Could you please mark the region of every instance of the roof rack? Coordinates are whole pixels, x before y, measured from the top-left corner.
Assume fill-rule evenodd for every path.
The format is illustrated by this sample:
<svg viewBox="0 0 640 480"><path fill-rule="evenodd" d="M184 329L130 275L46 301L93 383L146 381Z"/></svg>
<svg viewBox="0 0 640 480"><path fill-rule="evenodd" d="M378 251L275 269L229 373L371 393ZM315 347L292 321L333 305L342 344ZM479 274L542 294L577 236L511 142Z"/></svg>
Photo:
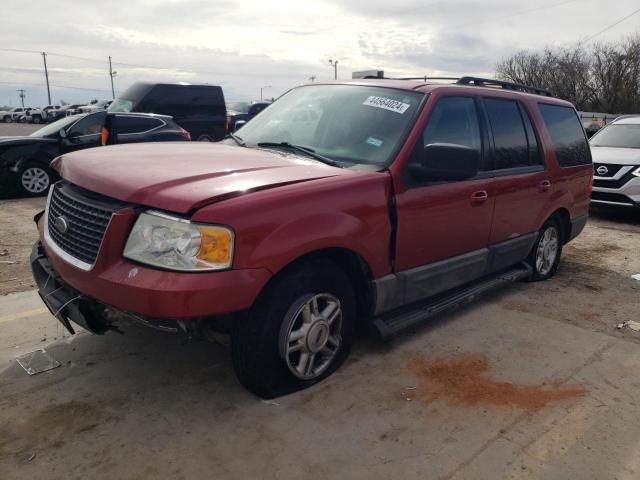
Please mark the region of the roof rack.
<svg viewBox="0 0 640 480"><path fill-rule="evenodd" d="M476 77L467 76L457 79L456 84L463 85L470 85L486 87L498 87L503 89L520 91L527 93L532 93L551 97L552 95L550 91L546 89L509 82L492 79L488 79Z"/></svg>
<svg viewBox="0 0 640 480"><path fill-rule="evenodd" d="M553 97L552 93L547 89L515 83L491 79L470 76L456 77L431 77L427 76L409 77L396 78L390 77L366 76L361 79L368 79L407 80L420 80L426 82L433 80L455 81L455 84L462 85L488 87L496 87L504 89L536 94L546 96Z"/></svg>

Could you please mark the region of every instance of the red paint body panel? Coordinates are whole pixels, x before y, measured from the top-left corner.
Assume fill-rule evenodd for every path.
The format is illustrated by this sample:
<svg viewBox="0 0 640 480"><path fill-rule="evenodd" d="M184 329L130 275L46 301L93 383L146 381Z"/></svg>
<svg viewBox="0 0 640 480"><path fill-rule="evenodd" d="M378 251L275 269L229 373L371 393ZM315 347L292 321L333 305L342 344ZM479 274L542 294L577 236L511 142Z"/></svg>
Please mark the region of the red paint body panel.
<svg viewBox="0 0 640 480"><path fill-rule="evenodd" d="M375 279L390 272L389 244L391 236L391 229L388 207L391 179L387 172L362 172L352 171L351 175L317 180L259 192L210 205L195 212L193 221L231 225L236 235L236 247L233 268L266 268L275 273L297 258L314 251L329 248L342 248L357 253L368 265Z"/></svg>

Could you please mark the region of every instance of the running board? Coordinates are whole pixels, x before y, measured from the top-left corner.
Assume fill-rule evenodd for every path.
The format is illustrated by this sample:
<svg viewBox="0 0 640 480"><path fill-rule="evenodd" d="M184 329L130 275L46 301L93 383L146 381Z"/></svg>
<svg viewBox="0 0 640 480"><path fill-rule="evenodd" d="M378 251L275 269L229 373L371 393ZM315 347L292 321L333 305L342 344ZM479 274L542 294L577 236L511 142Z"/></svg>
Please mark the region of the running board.
<svg viewBox="0 0 640 480"><path fill-rule="evenodd" d="M379 336L386 339L408 328L416 326L435 316L454 309L472 302L485 294L511 283L528 278L532 275L533 271L529 265L522 263L516 267L492 276L484 278L471 284L432 299L411 305L374 318L372 323L375 331Z"/></svg>

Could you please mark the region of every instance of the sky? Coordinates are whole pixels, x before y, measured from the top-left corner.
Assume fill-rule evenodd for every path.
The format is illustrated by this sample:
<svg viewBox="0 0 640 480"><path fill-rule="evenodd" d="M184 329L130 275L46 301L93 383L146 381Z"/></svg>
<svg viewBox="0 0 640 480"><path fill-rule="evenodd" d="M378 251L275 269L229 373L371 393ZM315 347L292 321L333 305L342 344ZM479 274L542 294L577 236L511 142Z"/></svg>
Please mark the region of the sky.
<svg viewBox="0 0 640 480"><path fill-rule="evenodd" d="M266 0L113 0L98 2L82 0L2 0L0 22L0 105L20 105L17 89L26 89L26 106L47 105L42 51L47 52L52 102L79 103L111 97L108 57L112 56L116 95L137 80L221 84L227 100L259 100L261 88L265 97L277 97L294 86L311 81L333 80L334 70L328 60L338 60L338 79L349 79L353 70L384 70L386 76L451 76L467 74L493 77L496 62L515 51L575 45L596 34L592 41L614 42L640 32L640 12L599 34L640 7L637 0L443 0Z"/></svg>

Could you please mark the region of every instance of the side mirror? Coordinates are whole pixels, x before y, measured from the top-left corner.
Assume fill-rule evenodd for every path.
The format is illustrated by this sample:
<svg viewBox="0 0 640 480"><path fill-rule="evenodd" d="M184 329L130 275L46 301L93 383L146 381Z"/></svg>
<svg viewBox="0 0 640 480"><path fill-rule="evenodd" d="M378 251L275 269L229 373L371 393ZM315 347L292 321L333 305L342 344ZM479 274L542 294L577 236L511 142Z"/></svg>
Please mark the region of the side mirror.
<svg viewBox="0 0 640 480"><path fill-rule="evenodd" d="M64 139L67 138L67 133L65 129L63 128L59 130L59 134L60 138Z"/></svg>
<svg viewBox="0 0 640 480"><path fill-rule="evenodd" d="M234 132L238 130L247 123L245 120L239 120L235 122L233 132L234 130Z"/></svg>
<svg viewBox="0 0 640 480"><path fill-rule="evenodd" d="M408 166L408 170L414 178L424 181L457 181L469 179L475 177L478 171L479 157L478 151L472 148L457 144L437 143L425 145L423 152L421 152L419 162L411 162Z"/></svg>

